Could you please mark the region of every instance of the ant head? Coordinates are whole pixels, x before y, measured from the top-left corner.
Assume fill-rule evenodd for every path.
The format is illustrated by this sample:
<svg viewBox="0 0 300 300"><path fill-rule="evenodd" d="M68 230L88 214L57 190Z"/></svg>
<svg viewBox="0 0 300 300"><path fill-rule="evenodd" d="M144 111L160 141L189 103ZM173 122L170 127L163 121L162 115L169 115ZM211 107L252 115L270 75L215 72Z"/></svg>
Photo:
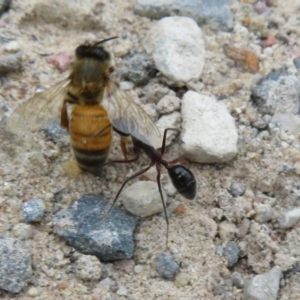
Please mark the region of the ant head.
<svg viewBox="0 0 300 300"><path fill-rule="evenodd" d="M175 165L168 168L168 172L170 177L173 184L173 185L180 194L186 198L191 200L195 198L196 194L196 180L192 172L187 168L181 165Z"/></svg>

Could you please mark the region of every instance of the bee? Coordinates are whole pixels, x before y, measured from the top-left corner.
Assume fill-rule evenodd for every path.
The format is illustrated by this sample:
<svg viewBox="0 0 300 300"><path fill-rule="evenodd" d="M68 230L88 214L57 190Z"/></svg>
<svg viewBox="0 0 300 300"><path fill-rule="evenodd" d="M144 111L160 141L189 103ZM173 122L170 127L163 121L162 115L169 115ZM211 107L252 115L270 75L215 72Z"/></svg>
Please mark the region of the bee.
<svg viewBox="0 0 300 300"><path fill-rule="evenodd" d="M16 133L21 133L24 129L36 130L44 123L58 114L60 115L60 125L69 132L71 147L78 165L81 170L97 174L106 160L111 146L113 122L117 119L130 120L129 124L139 129L141 134L150 135L154 132L159 136L159 130L144 110L129 97L120 87L118 82L112 79L113 68L111 62L110 53L103 48L103 43L118 37L113 37L91 44L84 44L77 47L75 51L75 59L71 66L69 76L49 89L35 95L15 109L7 122L7 130ZM121 147L126 159L126 139L121 136Z"/></svg>

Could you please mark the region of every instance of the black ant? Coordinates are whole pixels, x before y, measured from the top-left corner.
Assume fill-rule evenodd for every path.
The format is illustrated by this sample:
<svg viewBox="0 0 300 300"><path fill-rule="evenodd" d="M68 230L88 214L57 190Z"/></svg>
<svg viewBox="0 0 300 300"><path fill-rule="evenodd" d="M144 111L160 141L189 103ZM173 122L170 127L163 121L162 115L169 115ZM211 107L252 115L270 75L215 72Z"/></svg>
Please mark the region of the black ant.
<svg viewBox="0 0 300 300"><path fill-rule="evenodd" d="M161 148L160 152L153 147L144 136L138 133L128 133L128 124L124 125L123 120L119 121L115 120L113 126L114 130L123 137L131 136L135 157L131 159L111 161L107 163L129 163L137 161L140 155L141 151L144 151L146 155L150 158L150 165L126 179L119 190L109 210L104 215L100 216L101 219L107 216L111 211L126 184L131 180L144 173L149 170L152 166L156 165L157 173L157 183L162 202L167 225L167 238L166 243L168 249L168 241L169 223L166 209L166 205L163 197L160 180L161 174L161 166L164 166L167 170L174 187L175 187L178 192L186 198L191 200L195 198L196 194L196 180L192 172L187 168L182 165L176 165L170 166L171 163L162 158L165 152L167 132L172 130L175 131L179 131L178 129L170 128L165 129ZM127 158L125 151L123 151L125 158ZM122 140L120 145L122 146ZM124 148L126 147L122 147L122 151Z"/></svg>

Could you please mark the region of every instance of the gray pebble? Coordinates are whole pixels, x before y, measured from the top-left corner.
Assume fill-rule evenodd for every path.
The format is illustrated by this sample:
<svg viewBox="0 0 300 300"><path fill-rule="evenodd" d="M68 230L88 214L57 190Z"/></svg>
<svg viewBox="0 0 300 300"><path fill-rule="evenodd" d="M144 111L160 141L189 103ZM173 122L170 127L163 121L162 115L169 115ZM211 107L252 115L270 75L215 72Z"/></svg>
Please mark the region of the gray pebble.
<svg viewBox="0 0 300 300"><path fill-rule="evenodd" d="M229 268L233 267L238 260L239 255L240 251L240 249L237 243L232 242L228 242L228 243L224 249L224 254L223 254L226 259L227 259L227 264Z"/></svg>
<svg viewBox="0 0 300 300"><path fill-rule="evenodd" d="M274 266L269 272L254 276L246 285L243 295L243 300L276 300L279 288L280 278L282 273L280 266Z"/></svg>
<svg viewBox="0 0 300 300"><path fill-rule="evenodd" d="M245 191L246 191L246 187L241 183L235 181L235 182L232 183L230 189L229 188L229 193L234 197L238 197L244 195Z"/></svg>
<svg viewBox="0 0 300 300"><path fill-rule="evenodd" d="M300 67L300 58L294 58L293 62L297 70L298 69L299 71Z"/></svg>
<svg viewBox="0 0 300 300"><path fill-rule="evenodd" d="M210 0L212 1L198 0L199 1L191 0L184 1L176 0L171 1L151 0L136 0L134 6L134 10L137 14L151 18L160 19L166 16L173 16L175 15L189 17L194 19L199 25L206 24L213 28L219 27L223 29L228 29L232 27L232 17L229 5L227 0Z"/></svg>
<svg viewBox="0 0 300 300"><path fill-rule="evenodd" d="M109 261L125 259L129 259L132 257L134 248L133 237L133 232L137 223L137 218L115 206L107 217L100 219L98 218L107 212L111 204L94 194L86 194L74 202L66 209L64 209L55 214L53 221L54 227L54 232L63 238L73 247L84 254L96 255L100 260Z"/></svg>
<svg viewBox="0 0 300 300"><path fill-rule="evenodd" d="M171 280L172 279L175 277L179 270L179 266L178 265L175 261L172 255L168 252L163 252L157 256L157 263L156 268L159 275L165 279Z"/></svg>
<svg viewBox="0 0 300 300"><path fill-rule="evenodd" d="M217 284L219 285L214 285L212 291L215 296L222 296L222 300L224 296L226 300L226 298L227 292L224 286Z"/></svg>
<svg viewBox="0 0 300 300"><path fill-rule="evenodd" d="M278 218L279 226L282 229L286 229L291 227L297 223L299 220L300 222L300 208L294 208L296 209L289 210L282 213Z"/></svg>
<svg viewBox="0 0 300 300"><path fill-rule="evenodd" d="M8 235L0 235L0 289L2 289L12 293L16 293L20 292L30 279L32 275L31 263L30 254L30 250L26 248L24 243L19 240L12 237Z"/></svg>
<svg viewBox="0 0 300 300"><path fill-rule="evenodd" d="M259 223L263 223L268 221L272 219L273 213L271 205L267 204L258 204L255 208L256 213L255 220Z"/></svg>
<svg viewBox="0 0 300 300"><path fill-rule="evenodd" d="M45 207L44 202L40 199L34 198L21 204L21 208L23 213L23 221L26 222L39 222L44 216L45 211Z"/></svg>
<svg viewBox="0 0 300 300"><path fill-rule="evenodd" d="M52 118L42 126L41 130L44 132L47 138L55 143L66 145L69 144L69 140L68 133L66 129L61 127L59 122L58 118Z"/></svg>
<svg viewBox="0 0 300 300"><path fill-rule="evenodd" d="M142 86L147 84L151 78L155 77L156 71L154 63L150 56L144 52L138 53L132 52L128 55L123 58L122 66L119 71L119 76L124 80L128 80L132 82L137 86Z"/></svg>
<svg viewBox="0 0 300 300"><path fill-rule="evenodd" d="M252 98L256 104L260 113L264 114L268 114L272 115L276 113L288 113L297 114L299 111L299 98L300 94L299 89L299 82L297 77L293 75L280 73L276 72L270 72L267 77L257 84L252 90Z"/></svg>
<svg viewBox="0 0 300 300"><path fill-rule="evenodd" d="M239 272L234 272L233 274L232 272L231 278L234 285L239 288L243 288L244 286L244 280L242 276Z"/></svg>

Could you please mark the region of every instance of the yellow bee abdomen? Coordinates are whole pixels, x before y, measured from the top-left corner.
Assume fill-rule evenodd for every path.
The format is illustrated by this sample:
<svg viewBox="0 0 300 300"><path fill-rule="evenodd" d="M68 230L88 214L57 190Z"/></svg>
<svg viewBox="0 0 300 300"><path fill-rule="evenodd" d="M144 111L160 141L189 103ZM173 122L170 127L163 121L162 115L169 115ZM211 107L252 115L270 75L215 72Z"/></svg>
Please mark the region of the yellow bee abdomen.
<svg viewBox="0 0 300 300"><path fill-rule="evenodd" d="M71 112L69 124L69 132L71 140L71 145L73 149L74 155L80 168L83 170L95 173L99 172L102 164L106 161L109 152L112 139L112 129L106 112L101 105L79 105L74 107Z"/></svg>

